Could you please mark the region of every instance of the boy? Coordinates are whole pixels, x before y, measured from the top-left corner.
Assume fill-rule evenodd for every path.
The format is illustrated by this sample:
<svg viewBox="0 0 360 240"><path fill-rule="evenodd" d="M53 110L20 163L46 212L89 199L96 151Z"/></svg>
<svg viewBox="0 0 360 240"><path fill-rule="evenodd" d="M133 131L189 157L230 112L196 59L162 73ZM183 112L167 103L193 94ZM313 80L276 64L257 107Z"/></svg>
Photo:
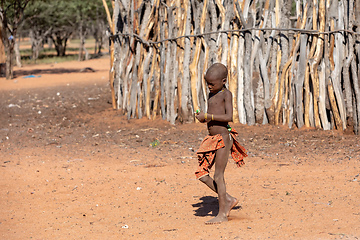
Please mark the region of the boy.
<svg viewBox="0 0 360 240"><path fill-rule="evenodd" d="M208 186L212 190L218 194L219 210L218 215L214 218L206 222L206 224L213 224L228 221L228 217L231 209L235 207L238 202L238 200L227 193L224 178L224 173L228 160L230 150L233 158L239 166L244 164L243 157L247 156L246 151L236 140L237 132L231 129L227 122L232 122L233 111L232 98L232 94L225 86L228 70L223 64L215 63L206 72L205 77L209 90L208 109L207 114L201 111L196 113L196 118L201 122L207 122L209 135L203 141L197 153L199 160L199 166L195 174L197 178ZM209 170L215 164L214 180L209 175Z"/></svg>

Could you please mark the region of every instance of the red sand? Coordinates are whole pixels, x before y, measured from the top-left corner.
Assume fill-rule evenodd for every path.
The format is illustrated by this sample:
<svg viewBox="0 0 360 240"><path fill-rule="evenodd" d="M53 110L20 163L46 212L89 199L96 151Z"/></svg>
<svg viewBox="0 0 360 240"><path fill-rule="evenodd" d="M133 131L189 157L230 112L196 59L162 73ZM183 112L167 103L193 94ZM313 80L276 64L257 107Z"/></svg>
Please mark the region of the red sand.
<svg viewBox="0 0 360 240"><path fill-rule="evenodd" d="M104 58L83 62L71 62L49 65L26 66L15 70L17 78L13 80L0 79L0 106L1 110L0 123L0 239L266 239L360 239L360 202L359 137L336 131L326 131L310 129L295 129L266 125L249 126L232 124L240 133L239 142L247 148L249 155L244 166L238 169L231 159L225 174L228 192L240 200L239 205L230 213L229 222L218 225L207 225L203 223L217 214L217 196L195 179L194 173L197 163L195 152L206 133L206 127L202 124L171 125L163 120L151 121L144 118L127 120L120 112L112 110L108 79L109 59ZM92 67L96 72L79 73L79 69ZM32 78L22 78L31 74L42 77ZM157 139L160 143L154 147L150 145Z"/></svg>

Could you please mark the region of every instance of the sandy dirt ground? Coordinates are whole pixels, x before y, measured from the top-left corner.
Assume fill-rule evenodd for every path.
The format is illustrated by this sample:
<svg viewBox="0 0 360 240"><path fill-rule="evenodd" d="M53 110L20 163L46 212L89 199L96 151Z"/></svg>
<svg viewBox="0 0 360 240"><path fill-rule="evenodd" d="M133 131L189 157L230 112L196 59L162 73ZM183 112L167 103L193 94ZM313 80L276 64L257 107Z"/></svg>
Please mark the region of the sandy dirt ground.
<svg viewBox="0 0 360 240"><path fill-rule="evenodd" d="M104 58L82 62L73 62L45 65L27 66L15 70L16 78L12 80L0 79L0 239L331 239L360 239L360 158L359 137L337 131L326 131L311 129L295 129L266 125L249 126L238 124L231 125L241 133L238 139L250 154L245 160L246 164L239 169L230 158L225 176L228 192L241 201L231 212L228 222L216 225L205 225L204 222L217 215L218 208L216 195L195 179L194 172L197 166L196 150L206 134L206 126L202 124L180 124L172 125L160 118L155 121L144 119L128 119L119 111L112 110L108 79L109 59ZM93 68L94 72L81 72L85 67Z"/></svg>

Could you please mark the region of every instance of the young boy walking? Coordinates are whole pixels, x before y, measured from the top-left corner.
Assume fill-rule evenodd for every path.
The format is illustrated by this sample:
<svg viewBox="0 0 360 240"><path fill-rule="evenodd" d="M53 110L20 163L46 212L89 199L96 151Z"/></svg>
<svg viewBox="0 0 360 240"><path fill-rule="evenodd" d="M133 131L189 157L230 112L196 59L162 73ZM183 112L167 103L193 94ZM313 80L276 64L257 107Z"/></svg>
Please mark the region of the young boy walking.
<svg viewBox="0 0 360 240"><path fill-rule="evenodd" d="M227 79L228 70L223 64L215 63L206 72L205 77L209 90L208 109L206 113L201 111L196 113L196 118L201 122L206 122L209 134L202 142L200 147L197 153L199 161L199 166L195 174L197 178L208 186L212 190L218 194L219 210L218 215L214 218L206 222L206 224L213 224L228 221L229 212L237 205L238 200L227 193L225 184L224 173L228 161L229 151L239 167L244 163L242 158L247 156L246 151L236 140L237 132L229 127L228 122L232 122L233 113L232 94L225 86ZM215 163L215 168L214 179L209 176L209 170Z"/></svg>

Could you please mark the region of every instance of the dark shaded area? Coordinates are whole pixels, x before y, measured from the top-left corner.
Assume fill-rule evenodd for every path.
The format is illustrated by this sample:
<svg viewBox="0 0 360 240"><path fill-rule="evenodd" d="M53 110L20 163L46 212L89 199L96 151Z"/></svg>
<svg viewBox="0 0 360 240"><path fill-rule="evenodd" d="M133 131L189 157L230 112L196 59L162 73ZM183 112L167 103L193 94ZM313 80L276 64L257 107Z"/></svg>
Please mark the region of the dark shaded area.
<svg viewBox="0 0 360 240"><path fill-rule="evenodd" d="M201 217L210 216L217 216L219 210L218 207L218 200L216 197L210 196L204 196L199 199L201 202L191 205L195 208L197 208L194 215L197 216L203 216ZM236 206L232 209L234 210L241 209L241 206Z"/></svg>
<svg viewBox="0 0 360 240"><path fill-rule="evenodd" d="M71 69L59 68L53 68L51 69L36 69L29 71L31 70L18 70L14 71L14 75L15 77L19 77L31 75L51 74L63 74L80 72L84 72L88 71L89 68L75 68ZM96 72L93 70L89 70L89 71L94 72Z"/></svg>
<svg viewBox="0 0 360 240"><path fill-rule="evenodd" d="M197 216L215 216L217 215L219 210L218 207L218 201L216 197L210 196L204 196L199 199L201 202L191 205L195 208L197 208L194 215Z"/></svg>

